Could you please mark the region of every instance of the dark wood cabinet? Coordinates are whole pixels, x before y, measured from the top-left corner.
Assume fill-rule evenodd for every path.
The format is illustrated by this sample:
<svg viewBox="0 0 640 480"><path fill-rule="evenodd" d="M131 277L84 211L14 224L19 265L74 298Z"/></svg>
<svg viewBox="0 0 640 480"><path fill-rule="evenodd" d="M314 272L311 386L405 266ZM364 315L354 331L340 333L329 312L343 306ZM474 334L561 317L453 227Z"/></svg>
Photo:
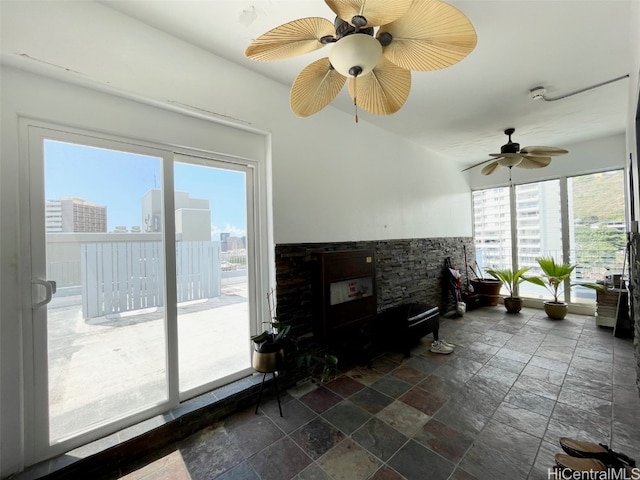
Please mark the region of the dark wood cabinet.
<svg viewBox="0 0 640 480"><path fill-rule="evenodd" d="M325 339L334 340L336 336L348 333L368 325L375 319L377 307L375 277L375 259L374 252L370 250L353 250L349 251L322 252L317 254L316 293L316 334Z"/></svg>

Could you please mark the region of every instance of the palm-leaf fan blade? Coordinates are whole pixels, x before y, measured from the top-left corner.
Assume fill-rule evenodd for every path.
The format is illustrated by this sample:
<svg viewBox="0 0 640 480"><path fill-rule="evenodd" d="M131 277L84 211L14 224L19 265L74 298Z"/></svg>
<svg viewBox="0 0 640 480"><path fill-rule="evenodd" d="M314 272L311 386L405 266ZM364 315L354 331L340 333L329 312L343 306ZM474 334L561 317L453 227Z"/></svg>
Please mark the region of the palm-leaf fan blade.
<svg viewBox="0 0 640 480"><path fill-rule="evenodd" d="M475 47L477 43L477 37L474 27L465 15L458 9L446 3L436 0L414 1L409 10L405 15L390 24L381 26L378 33L378 37L385 32L391 34L393 39L390 44L383 49L383 54L393 63L407 69L417 71L427 71L441 69L452 65L464 59Z"/></svg>
<svg viewBox="0 0 640 480"><path fill-rule="evenodd" d="M353 17L357 15L363 15L367 20L366 27L377 26L389 23L397 19L406 14L410 7L413 0L325 0L326 3L337 16L350 23Z"/></svg>
<svg viewBox="0 0 640 480"><path fill-rule="evenodd" d="M463 172L467 171L484 164L490 161L492 161L492 159L488 159L490 160L484 160L482 161L467 167L460 171Z"/></svg>
<svg viewBox="0 0 640 480"><path fill-rule="evenodd" d="M357 105L370 113L380 115L386 115L395 113L403 106L409 94L411 86L411 72L396 65L381 57L376 67L368 74L361 77L349 78L349 93Z"/></svg>
<svg viewBox="0 0 640 480"><path fill-rule="evenodd" d="M329 20L319 17L308 17L292 21L274 28L254 40L246 49L245 55L253 60L264 61L280 60L308 53L324 46L319 40L324 36L335 36L335 28Z"/></svg>
<svg viewBox="0 0 640 480"><path fill-rule="evenodd" d="M500 167L499 162L495 161L486 166L481 170L481 174L484 175L490 175Z"/></svg>
<svg viewBox="0 0 640 480"><path fill-rule="evenodd" d="M538 146L529 146L521 149L519 153L526 154L536 156L545 157L563 155L568 153L568 150L556 147Z"/></svg>
<svg viewBox="0 0 640 480"><path fill-rule="evenodd" d="M302 70L293 83L290 94L290 104L293 111L298 117L307 117L316 113L328 105L338 94L346 82L346 78L332 68L328 58L325 57L312 63Z"/></svg>
<svg viewBox="0 0 640 480"><path fill-rule="evenodd" d="M518 167L528 169L542 168L548 166L551 162L551 157L536 156L526 155L519 164Z"/></svg>

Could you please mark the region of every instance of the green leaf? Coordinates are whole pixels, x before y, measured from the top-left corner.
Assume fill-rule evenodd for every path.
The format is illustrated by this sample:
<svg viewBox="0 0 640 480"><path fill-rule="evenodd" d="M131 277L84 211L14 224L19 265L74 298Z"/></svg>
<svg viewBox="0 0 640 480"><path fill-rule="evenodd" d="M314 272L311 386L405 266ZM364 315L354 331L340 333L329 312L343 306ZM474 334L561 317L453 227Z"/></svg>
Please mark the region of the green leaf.
<svg viewBox="0 0 640 480"><path fill-rule="evenodd" d="M267 331L265 331L261 333L262 334L251 336L250 338L253 342L258 343L263 343L268 340L271 336L271 334Z"/></svg>
<svg viewBox="0 0 640 480"><path fill-rule="evenodd" d="M509 294L512 298L517 291L517 286L523 282L529 280L523 276L532 267L524 267L519 269L515 273L510 269L487 269L486 272L490 275L503 283Z"/></svg>

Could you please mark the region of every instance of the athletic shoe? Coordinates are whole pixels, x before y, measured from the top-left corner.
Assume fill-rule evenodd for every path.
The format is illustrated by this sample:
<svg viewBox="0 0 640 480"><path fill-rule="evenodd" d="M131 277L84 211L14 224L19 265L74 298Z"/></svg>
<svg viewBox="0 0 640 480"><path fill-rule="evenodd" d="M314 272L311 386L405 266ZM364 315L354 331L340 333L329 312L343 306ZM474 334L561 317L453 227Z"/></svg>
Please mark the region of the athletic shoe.
<svg viewBox="0 0 640 480"><path fill-rule="evenodd" d="M453 348L448 347L444 345L441 341L434 341L431 346L430 351L434 353L445 354L449 354L453 352Z"/></svg>
<svg viewBox="0 0 640 480"><path fill-rule="evenodd" d="M441 339L440 342L441 343L450 348L453 349L455 348L455 344L450 343L443 339Z"/></svg>

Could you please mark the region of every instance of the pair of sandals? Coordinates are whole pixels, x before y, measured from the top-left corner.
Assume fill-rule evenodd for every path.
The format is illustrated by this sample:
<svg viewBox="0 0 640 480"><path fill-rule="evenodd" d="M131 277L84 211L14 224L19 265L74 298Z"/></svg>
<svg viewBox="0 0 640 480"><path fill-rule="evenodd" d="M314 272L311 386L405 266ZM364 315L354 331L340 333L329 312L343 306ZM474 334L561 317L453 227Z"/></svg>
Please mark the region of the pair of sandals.
<svg viewBox="0 0 640 480"><path fill-rule="evenodd" d="M636 467L636 461L624 454L611 450L607 445L598 443L577 440L566 437L560 437L560 445L567 454L555 454L555 461L558 468L574 472L593 472L614 470L628 472Z"/></svg>

